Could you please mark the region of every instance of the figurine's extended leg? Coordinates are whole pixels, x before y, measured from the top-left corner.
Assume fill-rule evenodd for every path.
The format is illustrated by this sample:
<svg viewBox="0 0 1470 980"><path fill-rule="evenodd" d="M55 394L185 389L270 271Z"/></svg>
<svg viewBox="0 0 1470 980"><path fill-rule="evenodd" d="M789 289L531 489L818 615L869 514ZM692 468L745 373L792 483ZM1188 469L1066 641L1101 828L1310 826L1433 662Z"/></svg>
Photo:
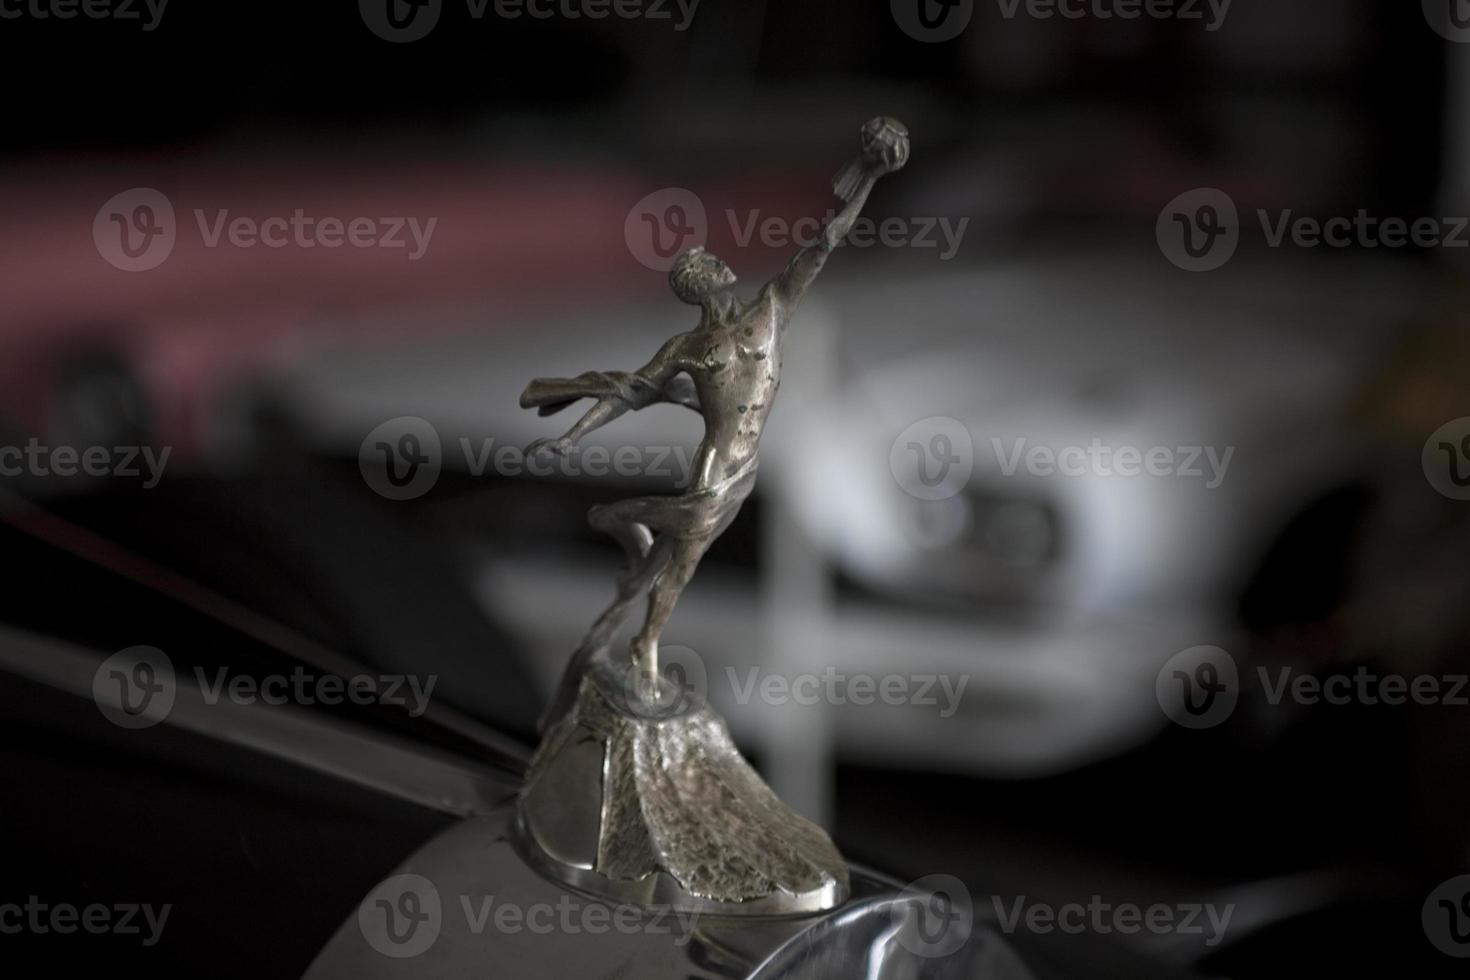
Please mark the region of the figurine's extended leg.
<svg viewBox="0 0 1470 980"><path fill-rule="evenodd" d="M648 610L644 625L633 641L631 655L640 677L638 688L644 699L656 700L659 688L657 641L684 589L709 545L731 524L749 486L732 496L688 495L681 498L654 496L631 498L592 509L589 520L624 544L634 570L620 586L620 598L604 616L609 624L605 630L593 627L598 639L606 638L626 614L624 603L645 588L649 596ZM657 534L653 548L641 564L632 561L640 536L651 531ZM704 523L704 529L696 534L689 533L690 526ZM647 579L650 571L657 577Z"/></svg>
<svg viewBox="0 0 1470 980"><path fill-rule="evenodd" d="M668 560L673 549L665 540L656 542L637 567L620 578L618 595L610 606L600 615L570 659L554 696L540 720L538 727L543 732L573 705L583 676L593 656L608 645L613 634L626 618L640 596L647 591Z"/></svg>
<svg viewBox="0 0 1470 980"><path fill-rule="evenodd" d="M632 610L638 598L648 591L672 554L672 545L664 542L662 534L656 542L648 525L667 516L667 498L650 496L627 499L591 508L588 517L591 526L609 535L623 547L629 564L618 579L618 594L612 603L595 621L570 659L552 701L542 716L539 727L544 731L575 702L582 676L592 658L610 642L613 635Z"/></svg>
<svg viewBox="0 0 1470 980"><path fill-rule="evenodd" d="M618 595L610 606L602 613L589 630L582 644L582 648L594 651L606 646L612 635L626 618L640 596L650 589L655 578L667 563L672 552L669 544L661 540L654 544L648 554L618 580Z"/></svg>
<svg viewBox="0 0 1470 980"><path fill-rule="evenodd" d="M632 656L641 676L639 686L640 693L647 698L656 698L659 685L658 662L658 640L684 588L692 577L699 562L715 535L709 535L696 538L674 538L670 558L653 581L649 594L648 608L644 624L632 642ZM660 542L668 539L661 535Z"/></svg>
<svg viewBox="0 0 1470 980"><path fill-rule="evenodd" d="M638 596L648 591L672 552L669 545L655 545L649 525L665 517L668 507L667 497L635 497L591 508L588 518L592 526L614 538L624 549L629 564L618 580L618 597L593 625L583 643L583 648L597 649L605 645L628 614Z"/></svg>

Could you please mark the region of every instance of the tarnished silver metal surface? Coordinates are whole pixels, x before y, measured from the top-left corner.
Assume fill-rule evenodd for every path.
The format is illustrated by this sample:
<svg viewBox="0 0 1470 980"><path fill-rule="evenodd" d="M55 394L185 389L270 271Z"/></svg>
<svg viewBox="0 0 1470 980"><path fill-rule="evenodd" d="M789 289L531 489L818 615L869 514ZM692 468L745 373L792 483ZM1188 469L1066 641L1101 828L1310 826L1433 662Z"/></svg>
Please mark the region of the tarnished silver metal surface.
<svg viewBox="0 0 1470 980"><path fill-rule="evenodd" d="M658 671L658 638L710 543L726 530L755 485L760 440L781 379L783 335L792 315L834 249L847 236L878 179L905 166L910 152L908 132L898 121L880 116L863 126L860 153L834 178L834 191L844 203L817 237L749 302L737 297L731 267L699 247L679 256L668 277L676 297L702 310L696 329L670 339L639 371L588 372L575 378L537 378L522 392L521 405L551 415L586 397L596 402L562 437L535 441L527 452L569 453L581 438L630 411L665 401L698 411L706 423L689 489L678 495L636 497L593 508L588 520L623 546L628 561L615 598L575 651L542 724L543 740L521 803L531 853L560 877L609 896L662 896L678 906L757 914L810 912L837 906L845 892L845 864L825 833L781 803L738 753L720 719L703 703L652 716L669 684ZM625 657L610 654L613 635L645 595L648 612Z"/></svg>
<svg viewBox="0 0 1470 980"><path fill-rule="evenodd" d="M464 821L434 839L388 876L351 911L304 976L309 980L377 980L488 977L506 980L735 980L1035 980L990 923L953 910L961 929L950 943L932 944L919 935L934 910L927 897L856 869L850 899L832 912L802 917L738 917L682 912L590 897L542 874L526 857L513 834L514 811L509 807L488 816Z"/></svg>
<svg viewBox="0 0 1470 980"><path fill-rule="evenodd" d="M630 674L600 662L585 676L574 708L548 731L522 792L521 828L532 856L544 855L546 870L571 884L621 900L700 911L788 914L832 909L846 897L849 878L844 860L823 831L782 804L734 747L724 721L696 696L679 690L668 711L648 711L625 680ZM588 785L601 787L595 803L583 798Z"/></svg>
<svg viewBox="0 0 1470 980"><path fill-rule="evenodd" d="M616 539L626 551L629 567L619 581L618 597L592 628L571 664L552 713L567 709L589 657L604 648L639 598L648 595L648 613L630 648L650 690L656 685L658 639L681 593L710 544L728 527L755 483L760 438L780 384L784 332L791 317L833 251L850 232L878 178L904 167L910 154L908 131L898 121L880 116L863 126L860 152L833 180L844 206L824 224L816 242L799 250L783 272L765 284L751 302L736 296L737 277L726 263L699 247L679 255L668 276L677 298L702 310L695 329L670 339L645 366L634 372L588 372L576 378L533 379L521 396L521 405L549 416L586 397L596 402L562 437L537 440L526 451L568 454L582 437L627 413L661 402L683 405L702 414L706 432L697 449L692 484L683 494L633 498L594 508L588 517L593 526Z"/></svg>

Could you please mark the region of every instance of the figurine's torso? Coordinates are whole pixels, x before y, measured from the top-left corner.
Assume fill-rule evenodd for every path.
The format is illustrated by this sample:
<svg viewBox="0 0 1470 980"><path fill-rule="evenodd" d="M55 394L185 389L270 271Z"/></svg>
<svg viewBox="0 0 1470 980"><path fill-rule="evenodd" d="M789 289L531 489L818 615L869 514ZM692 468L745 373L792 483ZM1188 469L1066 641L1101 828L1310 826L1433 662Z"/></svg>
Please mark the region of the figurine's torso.
<svg viewBox="0 0 1470 980"><path fill-rule="evenodd" d="M755 457L767 417L779 387L782 362L781 342L788 312L768 288L752 304L740 304L722 321L704 325L689 335L688 369L698 392L707 430L696 463L693 490L710 490L739 471Z"/></svg>

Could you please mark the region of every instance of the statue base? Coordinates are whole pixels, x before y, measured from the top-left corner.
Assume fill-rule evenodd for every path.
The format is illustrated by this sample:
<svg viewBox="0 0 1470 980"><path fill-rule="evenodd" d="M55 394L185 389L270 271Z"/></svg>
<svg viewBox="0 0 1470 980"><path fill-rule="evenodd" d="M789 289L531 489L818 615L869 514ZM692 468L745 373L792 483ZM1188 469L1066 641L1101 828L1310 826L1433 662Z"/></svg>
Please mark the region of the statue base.
<svg viewBox="0 0 1470 980"><path fill-rule="evenodd" d="M582 677L575 701L547 730L533 760L518 804L518 837L525 857L544 873L586 893L619 902L711 914L744 915L797 915L831 910L847 900L848 867L826 833L782 803L737 750L723 721L702 698L666 680L657 701L640 698L632 669L618 670L603 657L594 659Z"/></svg>

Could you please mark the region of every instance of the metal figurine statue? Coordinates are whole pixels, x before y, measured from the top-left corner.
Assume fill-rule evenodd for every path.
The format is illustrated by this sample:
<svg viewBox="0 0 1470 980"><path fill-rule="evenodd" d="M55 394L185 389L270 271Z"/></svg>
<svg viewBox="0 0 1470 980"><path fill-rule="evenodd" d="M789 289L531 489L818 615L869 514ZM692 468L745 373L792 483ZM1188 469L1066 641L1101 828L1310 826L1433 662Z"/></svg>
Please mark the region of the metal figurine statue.
<svg viewBox="0 0 1470 980"><path fill-rule="evenodd" d="M878 178L904 167L909 155L908 131L896 120L879 117L864 125L859 155L834 178L834 190L844 204L808 245L748 303L735 295L736 276L725 262L699 247L681 254L669 274L677 298L702 309L699 326L668 341L642 369L631 372L589 372L572 379L535 379L521 396L520 404L549 416L586 397L596 402L562 437L535 441L527 451L567 454L585 435L625 414L664 401L697 411L706 422L690 489L678 495L637 497L593 508L588 520L621 544L628 562L615 598L576 650L542 723L543 738L520 802L522 831L546 869L596 894L708 911L786 913L828 909L844 898L847 869L825 833L784 806L739 755L720 720L703 702L659 675L658 642L680 596L710 544L727 529L755 484L760 437L780 383L784 327L832 252L849 233ZM647 613L624 658L611 652L612 637L644 595Z"/></svg>

